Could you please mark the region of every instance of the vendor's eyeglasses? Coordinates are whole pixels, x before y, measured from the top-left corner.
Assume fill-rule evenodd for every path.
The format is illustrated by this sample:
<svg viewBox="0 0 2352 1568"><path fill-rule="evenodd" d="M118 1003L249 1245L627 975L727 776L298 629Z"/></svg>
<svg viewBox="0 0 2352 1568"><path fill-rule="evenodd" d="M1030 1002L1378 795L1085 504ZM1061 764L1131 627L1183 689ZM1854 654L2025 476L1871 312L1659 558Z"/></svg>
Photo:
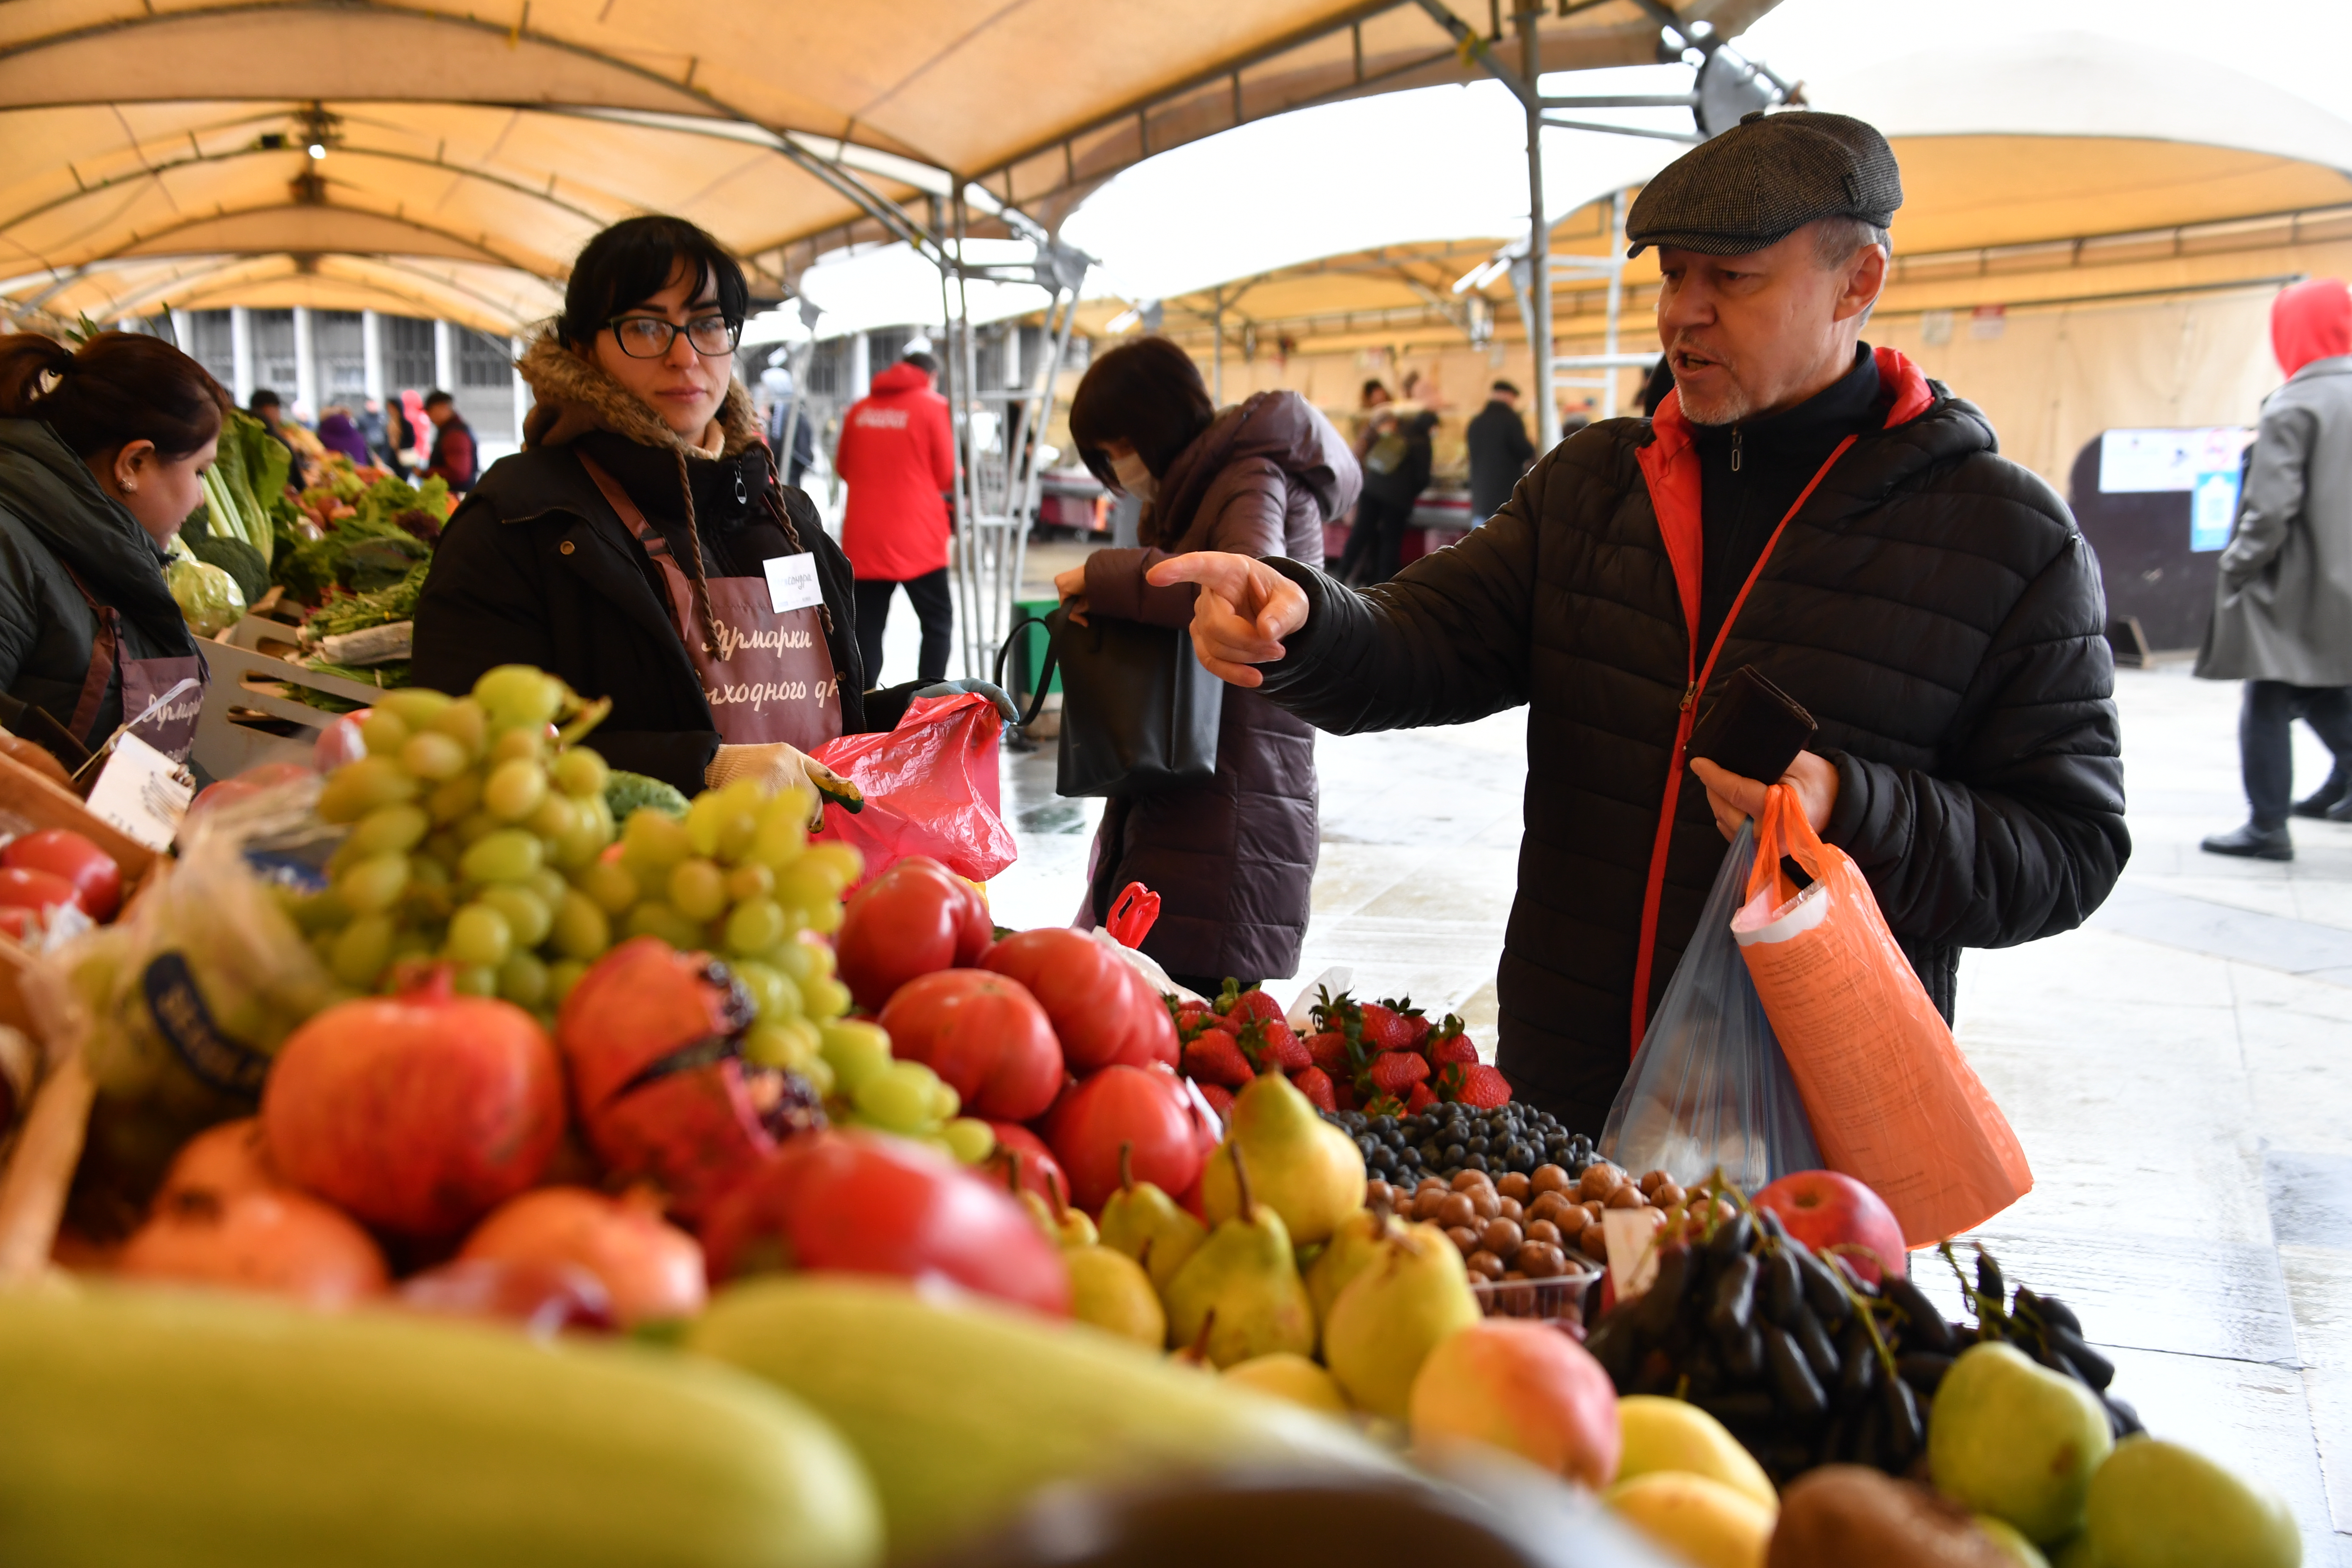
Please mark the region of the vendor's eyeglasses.
<svg viewBox="0 0 2352 1568"><path fill-rule="evenodd" d="M638 315L617 316L607 322L624 353L635 358L656 359L667 356L679 333L683 332L695 351L707 358L732 353L740 340L740 323L715 314L698 318L682 327L661 318Z"/></svg>

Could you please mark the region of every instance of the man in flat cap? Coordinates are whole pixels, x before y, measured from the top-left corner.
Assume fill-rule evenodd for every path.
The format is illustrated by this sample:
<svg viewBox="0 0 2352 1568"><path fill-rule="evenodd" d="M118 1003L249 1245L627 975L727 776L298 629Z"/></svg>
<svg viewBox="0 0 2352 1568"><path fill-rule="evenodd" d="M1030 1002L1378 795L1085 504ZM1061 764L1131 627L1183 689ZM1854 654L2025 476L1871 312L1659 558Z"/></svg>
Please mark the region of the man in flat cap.
<svg viewBox="0 0 2352 1568"><path fill-rule="evenodd" d="M1676 385L1652 419L1617 418L1581 429L1540 460L1489 523L1360 595L1300 563L1201 553L1160 563L1152 580L1200 584L1192 640L1207 668L1336 732L1457 722L1527 703L1528 768L1517 894L1500 968L1500 1064L1518 1096L1597 1133L1699 914L1736 826L1761 806L1767 784L1686 754L1693 724L1741 667L1752 666L1819 722L1786 774L1817 830L1855 859L1928 994L1949 1018L1960 947L2012 944L2075 927L2105 899L2127 857L2118 731L2098 568L2059 496L1998 450L1986 416L1896 353L1859 338L1890 264L1886 228L1902 199L1896 161L1876 130L1844 116L1792 110L1748 120L1680 158L1646 186L1629 217L1633 251L1659 247L1658 330Z"/></svg>

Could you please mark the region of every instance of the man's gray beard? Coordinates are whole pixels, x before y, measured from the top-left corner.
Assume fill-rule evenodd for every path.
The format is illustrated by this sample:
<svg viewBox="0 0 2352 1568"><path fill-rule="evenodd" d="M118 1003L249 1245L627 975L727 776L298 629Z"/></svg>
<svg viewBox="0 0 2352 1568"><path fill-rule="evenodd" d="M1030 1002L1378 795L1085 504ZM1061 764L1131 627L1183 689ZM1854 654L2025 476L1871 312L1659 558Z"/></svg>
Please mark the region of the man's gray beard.
<svg viewBox="0 0 2352 1568"><path fill-rule="evenodd" d="M1677 389L1681 394L1681 405L1685 417L1695 424L1711 426L1733 424L1748 416L1752 410L1749 399L1735 385L1711 403L1696 402L1677 382Z"/></svg>

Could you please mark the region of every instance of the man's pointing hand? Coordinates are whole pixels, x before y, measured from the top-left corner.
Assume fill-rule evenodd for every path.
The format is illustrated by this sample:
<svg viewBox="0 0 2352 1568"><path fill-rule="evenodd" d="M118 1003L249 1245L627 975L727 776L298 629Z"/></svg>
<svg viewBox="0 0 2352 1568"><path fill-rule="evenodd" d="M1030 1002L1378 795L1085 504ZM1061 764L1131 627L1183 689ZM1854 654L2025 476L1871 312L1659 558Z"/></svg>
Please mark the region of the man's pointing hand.
<svg viewBox="0 0 2352 1568"><path fill-rule="evenodd" d="M1285 657L1283 639L1307 623L1309 605L1303 590L1255 557L1203 551L1171 558L1155 564L1146 575L1152 584L1165 587L1190 581L1200 587L1190 634L1202 666L1226 681L1247 689L1260 686L1263 678L1253 666L1276 661Z"/></svg>

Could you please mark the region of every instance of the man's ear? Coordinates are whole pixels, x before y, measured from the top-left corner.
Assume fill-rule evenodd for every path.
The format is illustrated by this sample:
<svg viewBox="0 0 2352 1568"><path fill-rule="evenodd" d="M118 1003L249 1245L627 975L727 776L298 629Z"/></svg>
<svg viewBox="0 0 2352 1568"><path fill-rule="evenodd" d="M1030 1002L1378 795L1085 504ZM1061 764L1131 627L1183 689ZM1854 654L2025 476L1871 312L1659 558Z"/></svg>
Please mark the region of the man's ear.
<svg viewBox="0 0 2352 1568"><path fill-rule="evenodd" d="M1834 319L1842 321L1859 315L1866 316L1878 300L1888 281L1891 261L1886 247L1874 244L1861 247L1848 266L1843 287L1837 303Z"/></svg>

